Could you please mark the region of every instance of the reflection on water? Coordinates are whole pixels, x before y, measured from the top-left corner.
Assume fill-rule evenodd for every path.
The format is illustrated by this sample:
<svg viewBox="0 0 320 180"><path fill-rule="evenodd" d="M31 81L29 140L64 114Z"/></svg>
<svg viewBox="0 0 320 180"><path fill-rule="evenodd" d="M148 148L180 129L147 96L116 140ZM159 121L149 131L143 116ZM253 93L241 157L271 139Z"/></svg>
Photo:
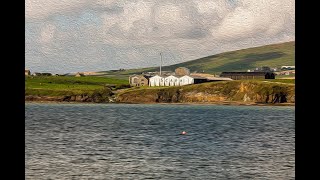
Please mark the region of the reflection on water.
<svg viewBox="0 0 320 180"><path fill-rule="evenodd" d="M294 179L295 144L294 107L275 107L231 106L155 105L96 104L41 104L31 103L26 105L25 135L26 179ZM181 131L186 131L188 135L180 135Z"/></svg>

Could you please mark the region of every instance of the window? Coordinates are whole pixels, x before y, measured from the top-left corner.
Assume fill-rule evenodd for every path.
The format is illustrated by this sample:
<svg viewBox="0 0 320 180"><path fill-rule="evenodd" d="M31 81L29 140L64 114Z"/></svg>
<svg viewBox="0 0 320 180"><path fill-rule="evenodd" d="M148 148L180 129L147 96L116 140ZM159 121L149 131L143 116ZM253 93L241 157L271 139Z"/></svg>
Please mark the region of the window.
<svg viewBox="0 0 320 180"><path fill-rule="evenodd" d="M138 81L137 77L136 79L135 77L133 80L134 83L137 83Z"/></svg>

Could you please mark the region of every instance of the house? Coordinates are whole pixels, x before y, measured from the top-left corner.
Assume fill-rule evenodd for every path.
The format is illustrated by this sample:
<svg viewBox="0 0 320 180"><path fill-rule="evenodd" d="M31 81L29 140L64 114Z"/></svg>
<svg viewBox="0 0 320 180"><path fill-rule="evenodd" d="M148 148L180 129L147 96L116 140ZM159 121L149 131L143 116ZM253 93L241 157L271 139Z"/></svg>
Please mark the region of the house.
<svg viewBox="0 0 320 180"><path fill-rule="evenodd" d="M190 75L190 70L188 68L184 67L178 67L180 68L176 68L175 71L175 75L178 76Z"/></svg>
<svg viewBox="0 0 320 180"><path fill-rule="evenodd" d="M129 84L132 86L148 86L149 84L149 78L152 76L146 75L133 75L129 77Z"/></svg>
<svg viewBox="0 0 320 180"><path fill-rule="evenodd" d="M81 77L86 76L82 73L79 72L75 74L75 77Z"/></svg>
<svg viewBox="0 0 320 180"><path fill-rule="evenodd" d="M271 72L222 72L220 75L220 77L224 77L234 79L232 80L249 79L275 79L275 74Z"/></svg>
<svg viewBox="0 0 320 180"><path fill-rule="evenodd" d="M26 69L25 70L25 76L30 76L31 74L30 70Z"/></svg>

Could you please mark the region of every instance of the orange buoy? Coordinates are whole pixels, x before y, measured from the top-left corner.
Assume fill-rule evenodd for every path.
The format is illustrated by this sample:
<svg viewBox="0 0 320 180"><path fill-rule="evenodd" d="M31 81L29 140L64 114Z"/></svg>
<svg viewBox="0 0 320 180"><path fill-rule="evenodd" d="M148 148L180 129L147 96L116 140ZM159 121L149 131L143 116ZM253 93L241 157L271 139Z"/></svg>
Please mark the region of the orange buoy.
<svg viewBox="0 0 320 180"><path fill-rule="evenodd" d="M182 135L186 135L187 134L186 131L182 131L181 133Z"/></svg>

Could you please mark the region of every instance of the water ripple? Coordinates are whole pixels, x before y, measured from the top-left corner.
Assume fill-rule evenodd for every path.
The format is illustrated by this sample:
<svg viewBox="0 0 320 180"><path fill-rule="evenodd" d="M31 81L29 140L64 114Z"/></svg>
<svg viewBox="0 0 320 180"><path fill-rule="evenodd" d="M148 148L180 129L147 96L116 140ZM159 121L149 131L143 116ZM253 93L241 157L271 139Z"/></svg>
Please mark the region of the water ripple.
<svg viewBox="0 0 320 180"><path fill-rule="evenodd" d="M26 179L294 179L295 157L294 147L295 139L294 107L221 106L159 105L77 104L43 104L31 103L26 105L25 135ZM182 130L187 131L187 135L179 135Z"/></svg>

